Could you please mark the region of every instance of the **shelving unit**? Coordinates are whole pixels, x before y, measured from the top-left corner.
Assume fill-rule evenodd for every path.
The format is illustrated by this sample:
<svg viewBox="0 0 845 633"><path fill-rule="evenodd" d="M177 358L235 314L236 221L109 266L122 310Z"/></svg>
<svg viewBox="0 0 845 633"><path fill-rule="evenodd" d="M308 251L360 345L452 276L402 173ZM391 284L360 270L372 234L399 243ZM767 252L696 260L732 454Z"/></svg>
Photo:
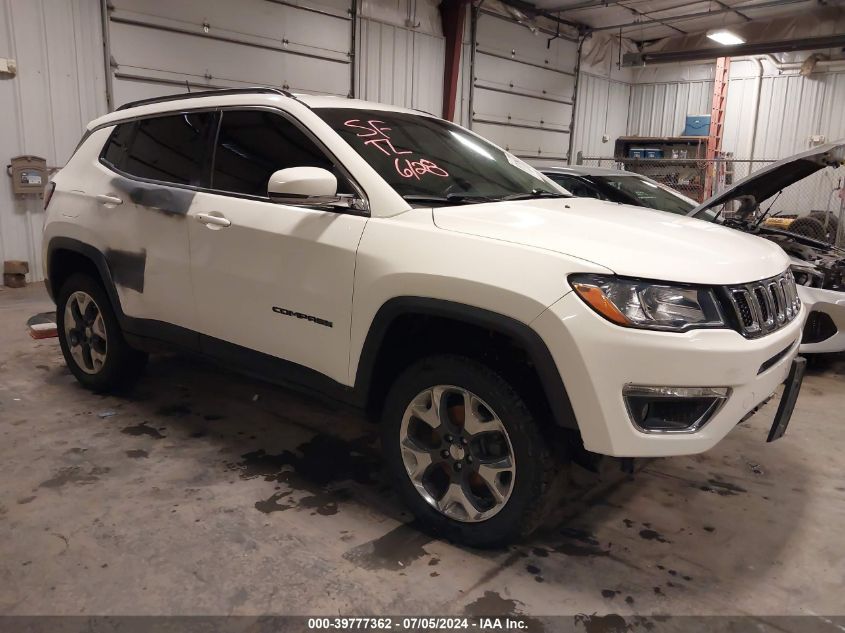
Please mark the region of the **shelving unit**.
<svg viewBox="0 0 845 633"><path fill-rule="evenodd" d="M673 188L696 200L702 200L704 196L708 137L651 137L627 136L618 138L615 145L615 158L628 171L639 173ZM631 149L656 149L662 153L662 158L630 158Z"/></svg>

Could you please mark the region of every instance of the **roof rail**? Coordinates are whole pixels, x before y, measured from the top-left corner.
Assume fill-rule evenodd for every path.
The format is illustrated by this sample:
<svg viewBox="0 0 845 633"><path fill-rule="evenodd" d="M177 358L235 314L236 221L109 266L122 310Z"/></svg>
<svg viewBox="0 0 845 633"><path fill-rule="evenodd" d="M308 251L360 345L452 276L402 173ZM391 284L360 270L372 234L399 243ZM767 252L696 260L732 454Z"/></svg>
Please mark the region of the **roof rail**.
<svg viewBox="0 0 845 633"><path fill-rule="evenodd" d="M180 100L184 99L202 97L260 93L265 94L277 94L288 97L295 98L293 94L283 89L267 87L252 87L250 88L234 88L218 89L196 92L183 93L177 94L138 100L126 103L117 108L116 111L119 111L139 106Z"/></svg>

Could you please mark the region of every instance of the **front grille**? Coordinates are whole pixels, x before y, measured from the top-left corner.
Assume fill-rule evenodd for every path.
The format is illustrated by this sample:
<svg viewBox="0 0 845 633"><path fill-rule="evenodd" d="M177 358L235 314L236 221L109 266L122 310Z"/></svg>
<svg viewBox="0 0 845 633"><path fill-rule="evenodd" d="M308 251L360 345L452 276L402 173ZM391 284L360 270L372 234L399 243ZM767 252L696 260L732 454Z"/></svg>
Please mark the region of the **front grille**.
<svg viewBox="0 0 845 633"><path fill-rule="evenodd" d="M727 287L726 290L739 332L749 338L756 338L774 332L793 320L800 312L801 303L797 293L795 281L790 271L776 277L751 283Z"/></svg>

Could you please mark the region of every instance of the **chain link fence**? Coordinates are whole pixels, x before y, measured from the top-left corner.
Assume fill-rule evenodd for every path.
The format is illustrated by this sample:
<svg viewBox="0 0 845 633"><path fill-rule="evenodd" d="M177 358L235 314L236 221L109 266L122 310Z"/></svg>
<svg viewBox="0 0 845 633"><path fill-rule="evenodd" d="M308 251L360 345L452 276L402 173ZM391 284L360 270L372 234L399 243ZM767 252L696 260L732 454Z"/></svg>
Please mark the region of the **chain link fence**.
<svg viewBox="0 0 845 633"><path fill-rule="evenodd" d="M834 169L826 167L812 175L782 189L778 194L760 203L758 213L768 212L767 224L845 247L845 183L845 166ZM580 165L616 169L641 174L668 186L696 202L701 202L710 196L723 192L747 176L774 162L774 160L742 160L730 158L708 159L647 159L579 156ZM737 202L730 202L722 211L727 218L737 213Z"/></svg>

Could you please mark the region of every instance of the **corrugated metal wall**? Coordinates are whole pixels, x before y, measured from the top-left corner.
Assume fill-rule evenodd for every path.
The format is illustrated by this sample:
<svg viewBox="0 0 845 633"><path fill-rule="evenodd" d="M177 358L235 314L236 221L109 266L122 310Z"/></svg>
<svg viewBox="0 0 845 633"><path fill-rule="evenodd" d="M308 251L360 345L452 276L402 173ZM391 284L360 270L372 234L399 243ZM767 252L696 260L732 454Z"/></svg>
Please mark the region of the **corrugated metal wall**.
<svg viewBox="0 0 845 633"><path fill-rule="evenodd" d="M712 79L669 83L634 84L631 89L630 110L627 126L627 135L650 136L677 136L683 131L686 114L710 114L712 102L713 84Z"/></svg>
<svg viewBox="0 0 845 633"><path fill-rule="evenodd" d="M585 156L597 157L613 155L615 139L626 134L632 86L628 83L581 72L579 80L574 134L573 161L580 151ZM605 133L609 138L608 142L601 141Z"/></svg>
<svg viewBox="0 0 845 633"><path fill-rule="evenodd" d="M361 18L359 22L357 46L357 80L356 94L358 98L421 110L440 116L442 109L444 60L445 44L442 35L404 28L370 19Z"/></svg>
<svg viewBox="0 0 845 633"><path fill-rule="evenodd" d="M757 78L747 76L732 78L728 90L728 102L723 148L734 153L737 158L750 158L752 136L756 135L754 142L754 158L767 159L784 157L811 147L810 140L812 136L824 136L829 141L845 138L845 71L839 72L815 73L805 77L795 74L771 75L762 77L756 134L752 128Z"/></svg>
<svg viewBox="0 0 845 633"><path fill-rule="evenodd" d="M756 72L738 66L729 84L723 150L734 153L735 158L762 161L782 158L810 148L814 145L812 137L822 137L828 142L845 138L845 72L820 72L805 76L794 73L777 74L772 68L764 67L764 74L761 80L756 129L754 123L757 83ZM773 210L787 213L817 210L838 209L839 201L833 193L843 185L844 169L835 170L825 169L799 183L786 188L774 203ZM763 166L764 162L734 163L738 178Z"/></svg>
<svg viewBox="0 0 845 633"><path fill-rule="evenodd" d="M15 155L28 154L45 157L49 166L62 166L78 143L87 122L106 112L105 85L99 0L2 0L2 24L0 28L0 57L17 59L17 77L0 79L0 144L3 166ZM30 261L30 280L43 279L40 252L43 221L42 200L29 197L16 200L11 192L10 179L4 175L0 179L0 267L4 260L17 259Z"/></svg>

